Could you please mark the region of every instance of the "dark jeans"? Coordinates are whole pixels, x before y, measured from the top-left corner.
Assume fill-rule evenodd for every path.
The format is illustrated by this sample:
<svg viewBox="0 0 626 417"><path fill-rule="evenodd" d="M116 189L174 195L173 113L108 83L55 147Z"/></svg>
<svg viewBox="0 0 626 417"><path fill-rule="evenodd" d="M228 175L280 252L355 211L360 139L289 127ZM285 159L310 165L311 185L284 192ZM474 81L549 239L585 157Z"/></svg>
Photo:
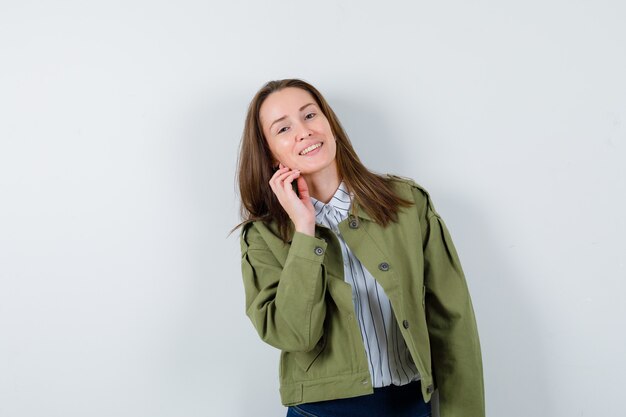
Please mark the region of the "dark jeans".
<svg viewBox="0 0 626 417"><path fill-rule="evenodd" d="M431 403L425 403L421 393L420 381L415 381L406 385L400 386L392 385L380 388L374 388L374 394L326 401L304 403L296 406L288 406L287 417L431 417Z"/></svg>

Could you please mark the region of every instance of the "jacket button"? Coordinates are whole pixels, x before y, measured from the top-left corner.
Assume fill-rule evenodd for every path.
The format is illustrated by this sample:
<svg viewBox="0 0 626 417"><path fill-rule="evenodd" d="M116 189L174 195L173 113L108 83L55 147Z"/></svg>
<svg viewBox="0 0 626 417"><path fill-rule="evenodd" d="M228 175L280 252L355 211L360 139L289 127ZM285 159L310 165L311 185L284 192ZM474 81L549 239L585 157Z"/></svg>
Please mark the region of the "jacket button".
<svg viewBox="0 0 626 417"><path fill-rule="evenodd" d="M403 320L403 326L406 330L407 329L409 328L409 324L408 320L404 319L406 320Z"/></svg>
<svg viewBox="0 0 626 417"><path fill-rule="evenodd" d="M384 262L380 263L379 266L378 266L380 270L385 271L389 270L389 264L387 262Z"/></svg>
<svg viewBox="0 0 626 417"><path fill-rule="evenodd" d="M428 385L427 390L426 388L427 393L431 394L432 393L434 392L434 387L431 383L431 385Z"/></svg>
<svg viewBox="0 0 626 417"><path fill-rule="evenodd" d="M316 246L315 249L315 253L318 255L322 255L324 252L323 248L322 248L318 246Z"/></svg>
<svg viewBox="0 0 626 417"><path fill-rule="evenodd" d="M349 227L353 229L354 229L358 228L359 224L357 219L355 217L351 217L350 221L349 222Z"/></svg>

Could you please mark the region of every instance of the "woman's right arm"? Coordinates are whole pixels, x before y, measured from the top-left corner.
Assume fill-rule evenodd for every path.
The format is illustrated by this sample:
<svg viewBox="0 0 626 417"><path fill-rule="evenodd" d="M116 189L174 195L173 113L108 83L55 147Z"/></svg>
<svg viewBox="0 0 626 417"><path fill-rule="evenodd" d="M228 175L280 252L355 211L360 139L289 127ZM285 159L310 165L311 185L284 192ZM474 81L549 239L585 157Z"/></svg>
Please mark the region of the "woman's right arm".
<svg viewBox="0 0 626 417"><path fill-rule="evenodd" d="M325 302L326 282L325 272L322 262L326 253L327 244L324 240L295 230L286 259L278 260L264 236L270 236L271 232L262 222L253 222L244 225L240 236L241 248L241 264L245 293L246 313L263 341L284 351L308 351L314 348L323 334L323 324L326 312ZM272 244L283 245L282 240L272 240Z"/></svg>

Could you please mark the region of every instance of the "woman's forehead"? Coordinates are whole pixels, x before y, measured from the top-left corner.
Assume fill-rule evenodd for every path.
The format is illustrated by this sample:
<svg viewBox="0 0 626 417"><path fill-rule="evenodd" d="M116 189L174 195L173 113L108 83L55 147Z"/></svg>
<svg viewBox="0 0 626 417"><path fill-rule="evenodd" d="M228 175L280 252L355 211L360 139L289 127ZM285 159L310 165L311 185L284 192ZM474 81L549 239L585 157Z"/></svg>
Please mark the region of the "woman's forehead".
<svg viewBox="0 0 626 417"><path fill-rule="evenodd" d="M279 91L273 92L265 99L260 108L259 115L262 123L268 126L275 121L292 114L304 110L305 106L313 105L317 105L316 101L312 95L307 91L296 87L288 87Z"/></svg>

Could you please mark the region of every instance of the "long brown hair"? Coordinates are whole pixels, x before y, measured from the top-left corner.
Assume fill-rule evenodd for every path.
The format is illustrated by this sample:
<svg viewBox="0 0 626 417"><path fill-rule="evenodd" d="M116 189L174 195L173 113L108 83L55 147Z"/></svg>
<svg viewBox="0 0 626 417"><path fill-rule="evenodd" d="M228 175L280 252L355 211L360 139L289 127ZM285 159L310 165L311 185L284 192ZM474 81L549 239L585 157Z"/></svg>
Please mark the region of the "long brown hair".
<svg viewBox="0 0 626 417"><path fill-rule="evenodd" d="M396 221L399 206L410 206L413 202L401 198L394 193L389 179L382 175L369 171L361 162L353 148L349 139L333 110L318 90L310 84L300 79L281 79L267 82L255 95L249 105L239 149L237 180L241 199L240 216L243 221L233 228L230 233L248 222L259 220L266 222L276 221L281 237L286 243L289 237L290 219L269 186L269 181L274 173L272 165L272 155L263 132L259 112L261 105L268 96L287 87L297 87L310 93L325 116L328 120L337 144L336 161L339 175L344 181L349 192L353 192L355 200L375 221L385 226L392 221Z"/></svg>

